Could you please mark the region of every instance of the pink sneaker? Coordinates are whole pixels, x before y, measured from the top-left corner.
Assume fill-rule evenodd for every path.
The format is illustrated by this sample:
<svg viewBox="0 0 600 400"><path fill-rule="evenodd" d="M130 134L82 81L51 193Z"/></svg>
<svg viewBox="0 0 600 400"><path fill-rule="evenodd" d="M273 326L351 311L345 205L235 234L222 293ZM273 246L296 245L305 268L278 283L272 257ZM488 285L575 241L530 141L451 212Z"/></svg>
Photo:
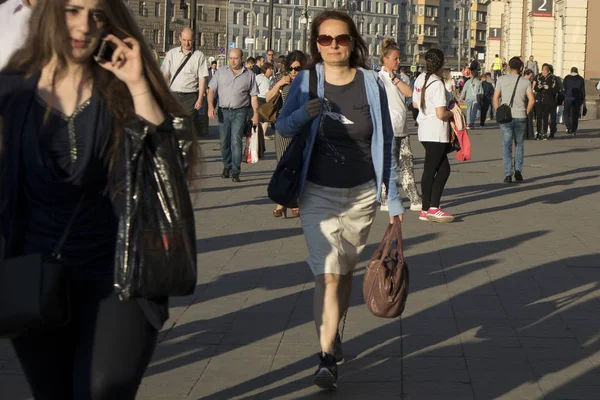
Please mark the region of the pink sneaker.
<svg viewBox="0 0 600 400"><path fill-rule="evenodd" d="M428 220L434 222L445 223L449 223L454 221L455 217L451 214L447 213L440 208L430 208L427 213L426 218Z"/></svg>
<svg viewBox="0 0 600 400"><path fill-rule="evenodd" d="M421 210L419 214L419 220L426 221L428 221L427 215L427 211Z"/></svg>

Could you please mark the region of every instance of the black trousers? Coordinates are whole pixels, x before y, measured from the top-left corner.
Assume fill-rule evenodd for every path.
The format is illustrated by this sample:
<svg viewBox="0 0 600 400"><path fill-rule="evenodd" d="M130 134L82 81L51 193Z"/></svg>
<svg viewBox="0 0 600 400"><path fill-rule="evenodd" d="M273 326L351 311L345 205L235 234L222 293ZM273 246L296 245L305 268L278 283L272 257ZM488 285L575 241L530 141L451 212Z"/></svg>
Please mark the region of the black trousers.
<svg viewBox="0 0 600 400"><path fill-rule="evenodd" d="M578 128L578 121L580 117L580 111L582 103L573 99L565 99L563 115L563 119L564 123L568 129L572 132L576 132Z"/></svg>
<svg viewBox="0 0 600 400"><path fill-rule="evenodd" d="M424 168L421 180L422 198L422 210L427 210L431 207L439 208L442 194L447 181L450 175L450 165L447 156L447 152L449 148L449 143L427 142L421 142L425 149L425 155Z"/></svg>
<svg viewBox="0 0 600 400"><path fill-rule="evenodd" d="M145 370L150 362L157 340L157 330L150 324L137 301L120 301L112 290L112 280L96 281L71 282L72 319L70 323L64 327L36 330L11 340L36 400L134 400Z"/></svg>
<svg viewBox="0 0 600 400"><path fill-rule="evenodd" d="M484 97L481 103L480 118L480 125L484 127L485 121L486 123L487 114L490 108L491 104L490 100Z"/></svg>
<svg viewBox="0 0 600 400"><path fill-rule="evenodd" d="M549 117L552 109L557 107L555 105L551 104L536 103L535 105L536 117L537 133L541 135L547 135L549 126Z"/></svg>

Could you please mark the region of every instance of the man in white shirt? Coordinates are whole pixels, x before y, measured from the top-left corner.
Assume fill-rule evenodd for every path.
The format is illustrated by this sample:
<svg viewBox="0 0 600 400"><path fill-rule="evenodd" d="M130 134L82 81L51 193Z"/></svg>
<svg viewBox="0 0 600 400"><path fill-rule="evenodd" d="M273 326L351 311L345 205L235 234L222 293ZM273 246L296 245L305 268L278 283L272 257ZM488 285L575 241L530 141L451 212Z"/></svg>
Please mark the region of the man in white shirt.
<svg viewBox="0 0 600 400"><path fill-rule="evenodd" d="M0 35L2 46L0 53L0 71L5 67L16 50L23 46L27 38L29 21L32 11L32 7L36 5L37 0L8 0L0 5Z"/></svg>
<svg viewBox="0 0 600 400"><path fill-rule="evenodd" d="M179 38L181 46L168 51L161 67L163 74L169 85L171 90L182 106L187 115L194 116L193 121L197 124L197 113L194 111L202 108L208 74L207 62L203 53L198 50L192 52L194 34L193 30L187 27L181 31ZM197 125L198 132L201 128Z"/></svg>

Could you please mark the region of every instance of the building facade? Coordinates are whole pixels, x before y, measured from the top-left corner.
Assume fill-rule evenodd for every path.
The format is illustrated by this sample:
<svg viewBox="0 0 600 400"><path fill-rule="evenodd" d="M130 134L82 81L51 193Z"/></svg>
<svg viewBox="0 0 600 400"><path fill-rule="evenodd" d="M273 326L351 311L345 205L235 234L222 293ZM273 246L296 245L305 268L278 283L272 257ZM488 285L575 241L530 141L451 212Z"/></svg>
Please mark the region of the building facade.
<svg viewBox="0 0 600 400"><path fill-rule="evenodd" d="M498 16L501 20L502 32L500 46L501 55L508 60L512 57L519 56L525 60L533 55L540 65L544 63L553 64L556 75L565 76L570 72L571 67L577 67L582 75L589 75L585 72L590 68L595 69L595 75L600 78L600 67L597 66L600 61L599 52L590 45L588 38L593 37L594 33L600 34L600 29L589 22L600 18L600 2L593 0L494 0L494 2L503 3L503 8L493 5L489 8L492 20L497 21Z"/></svg>
<svg viewBox="0 0 600 400"><path fill-rule="evenodd" d="M230 0L227 15L227 38L228 48L234 46L243 50L246 55L263 55L270 46L277 54L286 54L293 50L309 51L307 42L310 35L308 31L313 18L320 13L329 9L337 9L348 12L355 22L360 33L366 41L369 50L370 64L377 65L381 40L386 37L392 37L398 41L399 35L399 28L408 30L408 20L399 18L400 6L400 1L378 0L273 0L273 22L272 37L269 41L269 0ZM407 4L405 0L401 3Z"/></svg>
<svg viewBox="0 0 600 400"><path fill-rule="evenodd" d="M178 34L185 27L191 26L192 8L191 0L180 1L162 0L145 1L137 0L128 0L128 4L134 15L148 43L161 55L170 49L178 45ZM218 56L220 48L225 48L226 38L226 18L227 0L201 0L196 3L196 18L195 47L208 56Z"/></svg>
<svg viewBox="0 0 600 400"><path fill-rule="evenodd" d="M468 63L470 57L486 53L487 25L487 5L491 0L409 0L408 5L411 24L410 32L407 39L408 53L412 55L415 65L424 66L423 53L432 48L440 48L446 56L446 65L455 70L459 70Z"/></svg>

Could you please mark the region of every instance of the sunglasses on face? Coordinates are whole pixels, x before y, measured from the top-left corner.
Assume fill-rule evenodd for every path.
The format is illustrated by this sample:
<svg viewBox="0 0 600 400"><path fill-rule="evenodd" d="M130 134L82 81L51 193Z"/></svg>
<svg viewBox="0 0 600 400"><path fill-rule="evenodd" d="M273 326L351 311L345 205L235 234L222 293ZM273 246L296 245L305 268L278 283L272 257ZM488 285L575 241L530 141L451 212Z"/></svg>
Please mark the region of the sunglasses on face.
<svg viewBox="0 0 600 400"><path fill-rule="evenodd" d="M348 46L352 40L352 37L348 34L342 34L335 37L333 37L329 35L319 35L317 38L317 43L318 43L322 46L330 46L332 43L334 39L338 45L343 46Z"/></svg>
<svg viewBox="0 0 600 400"><path fill-rule="evenodd" d="M303 67L299 66L295 66L297 67L290 67L290 71L292 71L299 72L303 70Z"/></svg>

